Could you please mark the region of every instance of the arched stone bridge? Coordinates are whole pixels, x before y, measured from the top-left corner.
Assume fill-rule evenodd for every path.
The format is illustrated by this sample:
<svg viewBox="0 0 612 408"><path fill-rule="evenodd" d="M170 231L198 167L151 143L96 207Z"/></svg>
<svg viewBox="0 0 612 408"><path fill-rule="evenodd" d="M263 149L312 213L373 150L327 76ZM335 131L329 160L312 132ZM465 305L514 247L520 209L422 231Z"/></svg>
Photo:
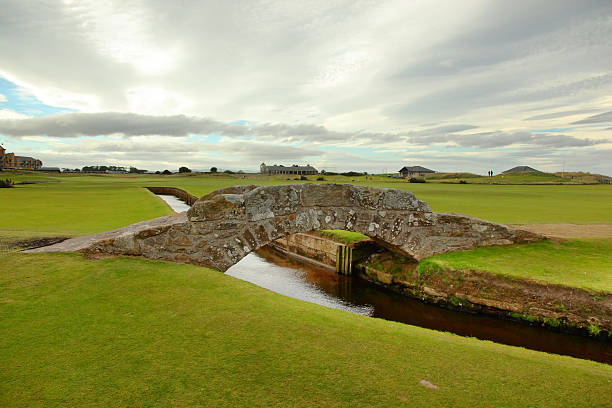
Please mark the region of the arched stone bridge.
<svg viewBox="0 0 612 408"><path fill-rule="evenodd" d="M221 189L201 197L188 212L186 221L169 225L163 225L96 242L86 252L139 255L154 259L160 259L197 264L225 271L249 253L281 237L296 233L324 229L340 229L358 232L367 235L382 245L418 260L437 254L489 245L503 245L544 239L540 235L463 215L432 212L428 205L410 193L402 190L365 187L346 184L297 184L268 186L240 186Z"/></svg>

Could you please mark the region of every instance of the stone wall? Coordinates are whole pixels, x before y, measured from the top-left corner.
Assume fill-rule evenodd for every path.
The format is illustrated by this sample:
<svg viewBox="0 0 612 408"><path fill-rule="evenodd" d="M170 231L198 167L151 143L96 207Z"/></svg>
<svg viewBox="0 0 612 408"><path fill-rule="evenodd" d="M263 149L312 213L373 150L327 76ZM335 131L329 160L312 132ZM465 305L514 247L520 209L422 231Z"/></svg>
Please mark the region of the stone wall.
<svg viewBox="0 0 612 408"><path fill-rule="evenodd" d="M291 234L323 229L340 229L358 232L370 237L378 243L417 260L440 253L489 245L503 245L541 240L541 235L458 214L433 213L427 204L407 191L356 186L348 184L306 184L270 186L238 186L221 189L206 195L197 200L187 214L187 222L166 226L161 226L97 242L88 248L88 252L140 255L151 258L193 263L225 271L249 253L275 240Z"/></svg>
<svg viewBox="0 0 612 408"><path fill-rule="evenodd" d="M172 187L155 187L144 187L153 193L157 195L171 195L176 197L183 201L187 204L191 206L199 199L186 191L178 188Z"/></svg>
<svg viewBox="0 0 612 408"><path fill-rule="evenodd" d="M395 272L390 271L390 266L379 262L380 267L365 263L358 269L360 278L382 285L398 293L436 304L460 310L489 314L499 317L510 318L561 330L583 334L589 334L605 338L612 330L612 294L534 281L526 278L508 277L502 275L470 270L457 270L450 268L442 268L418 273L416 266L402 268Z"/></svg>
<svg viewBox="0 0 612 408"><path fill-rule="evenodd" d="M312 233L297 233L276 240L269 245L279 247L284 250L308 258L326 266L329 269L336 270L337 256L339 247L344 245Z"/></svg>

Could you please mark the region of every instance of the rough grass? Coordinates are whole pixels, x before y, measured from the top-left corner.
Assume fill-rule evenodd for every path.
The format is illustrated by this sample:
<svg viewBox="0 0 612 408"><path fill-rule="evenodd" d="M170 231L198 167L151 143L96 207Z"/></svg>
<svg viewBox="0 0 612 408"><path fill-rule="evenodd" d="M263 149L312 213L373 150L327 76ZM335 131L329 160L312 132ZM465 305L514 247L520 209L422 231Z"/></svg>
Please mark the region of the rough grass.
<svg viewBox="0 0 612 408"><path fill-rule="evenodd" d="M431 268L432 264L442 267L451 267L457 269L477 270L516 277L525 277L539 281L589 289L605 292L612 292L612 238L605 239L589 239L565 241L561 242L547 241L521 245L483 247L472 250L455 252L439 255L423 260L419 266L419 271Z"/></svg>
<svg viewBox="0 0 612 408"><path fill-rule="evenodd" d="M111 258L92 262L74 254L11 254L3 258L0 285L0 407L158 406L162 407L235 406L307 406L520 407L609 406L612 366L588 361L542 353L351 314L291 299L204 268L132 258ZM419 384L424 379L440 387L436 391Z"/></svg>
<svg viewBox="0 0 612 408"><path fill-rule="evenodd" d="M471 173L463 172L458 173L438 173L428 174L424 177L428 182L436 180L457 180L464 179L479 178L483 178L483 176Z"/></svg>
<svg viewBox="0 0 612 408"><path fill-rule="evenodd" d="M482 177L468 180L469 183L500 184L567 184L575 182L571 178L559 176L551 173L535 172L530 172L528 173L522 173L500 174L490 177Z"/></svg>

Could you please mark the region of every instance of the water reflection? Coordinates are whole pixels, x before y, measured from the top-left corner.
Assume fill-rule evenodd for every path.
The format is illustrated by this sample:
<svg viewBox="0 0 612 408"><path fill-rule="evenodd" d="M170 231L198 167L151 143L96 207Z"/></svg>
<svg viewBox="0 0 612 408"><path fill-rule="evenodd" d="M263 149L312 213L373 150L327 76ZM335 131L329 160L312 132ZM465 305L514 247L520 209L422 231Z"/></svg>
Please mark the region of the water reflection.
<svg viewBox="0 0 612 408"><path fill-rule="evenodd" d="M255 254L250 254L227 271L227 274L287 296L350 312L458 334L537 350L589 359L612 364L612 346L608 343L583 337L554 332L536 327L531 327L516 322L502 320L487 316L471 314L449 310L420 302L358 279L337 275L333 272L294 260L270 248L262 248Z"/></svg>
<svg viewBox="0 0 612 408"><path fill-rule="evenodd" d="M293 261L273 250L267 248L263 248L255 253L251 253L238 263L229 269L226 274L255 284L259 286L287 296L332 308L340 309L353 313L370 316L374 312L374 307L366 304L360 305L350 301L351 285L351 280L324 269Z"/></svg>

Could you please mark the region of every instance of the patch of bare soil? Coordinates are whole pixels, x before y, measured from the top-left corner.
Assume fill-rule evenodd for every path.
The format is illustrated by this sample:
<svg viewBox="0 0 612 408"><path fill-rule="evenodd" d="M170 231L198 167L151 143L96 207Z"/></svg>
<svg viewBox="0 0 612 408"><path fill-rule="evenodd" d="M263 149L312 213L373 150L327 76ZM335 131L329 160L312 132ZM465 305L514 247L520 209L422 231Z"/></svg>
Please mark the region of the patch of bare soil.
<svg viewBox="0 0 612 408"><path fill-rule="evenodd" d="M612 224L584 224L552 223L550 224L519 224L509 225L511 227L541 234L551 238L612 238Z"/></svg>

